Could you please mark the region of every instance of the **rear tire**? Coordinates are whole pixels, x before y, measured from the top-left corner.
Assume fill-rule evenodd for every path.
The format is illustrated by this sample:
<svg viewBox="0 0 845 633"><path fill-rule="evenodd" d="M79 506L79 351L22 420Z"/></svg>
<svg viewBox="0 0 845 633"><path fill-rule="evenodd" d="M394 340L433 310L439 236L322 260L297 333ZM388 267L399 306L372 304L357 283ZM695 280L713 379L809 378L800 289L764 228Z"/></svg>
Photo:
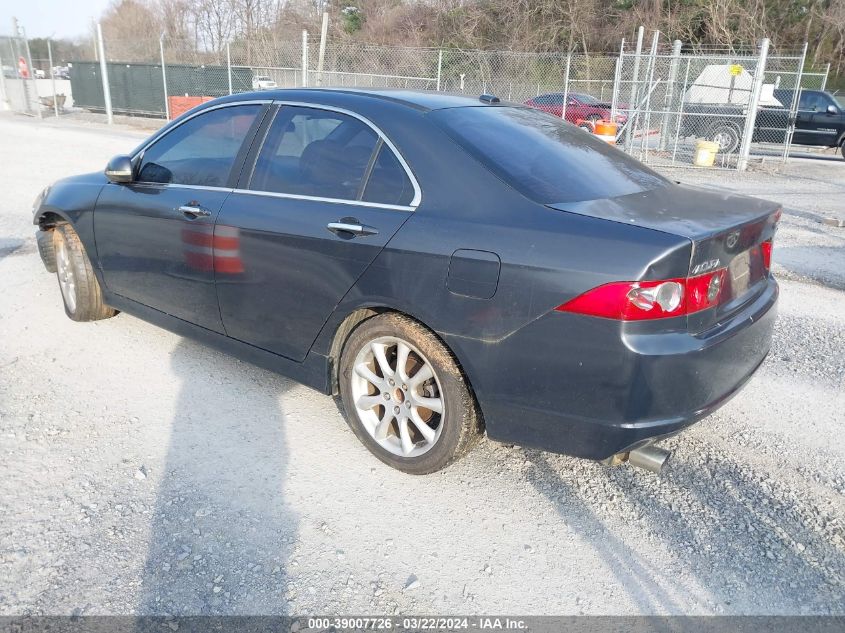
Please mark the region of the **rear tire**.
<svg viewBox="0 0 845 633"><path fill-rule="evenodd" d="M410 318L395 312L369 318L355 328L345 343L341 354L339 377L340 404L345 418L358 439L381 461L405 473L421 475L441 470L468 452L481 435L481 418L471 391L452 354L432 332Z"/></svg>
<svg viewBox="0 0 845 633"><path fill-rule="evenodd" d="M66 314L70 319L80 322L99 320L114 316L117 312L104 303L101 288L92 268L90 261L78 236L69 224L60 224L53 230L56 270Z"/></svg>
<svg viewBox="0 0 845 633"><path fill-rule="evenodd" d="M735 152L738 148L740 143L740 132L736 127L728 123L721 123L712 127L709 131L707 136L708 140L719 144L719 153L728 154Z"/></svg>
<svg viewBox="0 0 845 633"><path fill-rule="evenodd" d="M843 141L840 145L840 151L844 159L845 157L845 141Z"/></svg>

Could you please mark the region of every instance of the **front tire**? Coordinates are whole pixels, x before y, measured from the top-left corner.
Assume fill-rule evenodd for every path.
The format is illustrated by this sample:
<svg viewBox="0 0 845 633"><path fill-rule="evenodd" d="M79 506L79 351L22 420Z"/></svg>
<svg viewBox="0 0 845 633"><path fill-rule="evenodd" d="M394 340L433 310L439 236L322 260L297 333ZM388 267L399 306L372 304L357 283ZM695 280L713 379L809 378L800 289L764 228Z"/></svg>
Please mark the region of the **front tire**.
<svg viewBox="0 0 845 633"><path fill-rule="evenodd" d="M99 320L114 316L117 311L104 304L101 288L79 237L69 224L61 224L53 230L56 266L56 272L67 316L72 320L81 322Z"/></svg>
<svg viewBox="0 0 845 633"><path fill-rule="evenodd" d="M469 387L451 353L431 331L404 315L390 313L373 317L360 324L347 339L341 355L339 376L340 398L344 416L356 436L381 461L405 473L422 475L441 470L466 453L481 435L481 419Z"/></svg>

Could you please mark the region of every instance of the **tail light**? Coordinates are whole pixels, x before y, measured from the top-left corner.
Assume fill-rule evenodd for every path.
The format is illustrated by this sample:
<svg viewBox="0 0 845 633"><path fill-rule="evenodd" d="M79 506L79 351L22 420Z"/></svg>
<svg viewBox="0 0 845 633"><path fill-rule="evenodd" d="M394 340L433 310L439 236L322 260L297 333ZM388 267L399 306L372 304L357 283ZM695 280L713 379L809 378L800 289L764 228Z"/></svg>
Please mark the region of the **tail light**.
<svg viewBox="0 0 845 633"><path fill-rule="evenodd" d="M603 285L588 291L557 307L557 311L574 313L628 321L656 319L689 315L719 304L726 269L725 268L694 277L654 281L626 282L616 282Z"/></svg>
<svg viewBox="0 0 845 633"><path fill-rule="evenodd" d="M761 251L763 262L764 267L766 271L769 271L771 267L771 259L773 246L773 242L771 239L766 241L761 244Z"/></svg>

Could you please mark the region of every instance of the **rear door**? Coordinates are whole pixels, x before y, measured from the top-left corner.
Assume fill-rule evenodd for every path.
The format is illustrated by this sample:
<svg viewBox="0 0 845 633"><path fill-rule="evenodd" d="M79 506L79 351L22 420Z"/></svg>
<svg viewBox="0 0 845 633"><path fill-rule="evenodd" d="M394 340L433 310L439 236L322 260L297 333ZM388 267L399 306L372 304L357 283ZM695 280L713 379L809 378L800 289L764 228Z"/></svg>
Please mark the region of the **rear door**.
<svg viewBox="0 0 845 633"><path fill-rule="evenodd" d="M419 189L397 151L371 124L345 111L281 104L266 131L262 145L245 168L239 188L225 201L215 228L215 254L216 283L221 315L228 336L295 360L302 360L333 310L419 203Z"/></svg>

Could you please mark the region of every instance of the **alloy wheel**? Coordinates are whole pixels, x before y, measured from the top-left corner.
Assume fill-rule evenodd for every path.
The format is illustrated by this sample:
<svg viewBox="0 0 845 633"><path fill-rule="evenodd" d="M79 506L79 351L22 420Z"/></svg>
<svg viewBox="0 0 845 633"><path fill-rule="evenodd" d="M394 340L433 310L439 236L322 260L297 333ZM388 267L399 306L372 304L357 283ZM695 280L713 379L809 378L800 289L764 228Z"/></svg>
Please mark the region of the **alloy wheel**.
<svg viewBox="0 0 845 633"><path fill-rule="evenodd" d="M367 432L384 449L400 457L417 457L427 452L437 443L444 425L445 406L440 384L431 364L416 347L398 337L384 336L372 340L361 349L355 359L351 379L351 392L355 405L356 413Z"/></svg>

